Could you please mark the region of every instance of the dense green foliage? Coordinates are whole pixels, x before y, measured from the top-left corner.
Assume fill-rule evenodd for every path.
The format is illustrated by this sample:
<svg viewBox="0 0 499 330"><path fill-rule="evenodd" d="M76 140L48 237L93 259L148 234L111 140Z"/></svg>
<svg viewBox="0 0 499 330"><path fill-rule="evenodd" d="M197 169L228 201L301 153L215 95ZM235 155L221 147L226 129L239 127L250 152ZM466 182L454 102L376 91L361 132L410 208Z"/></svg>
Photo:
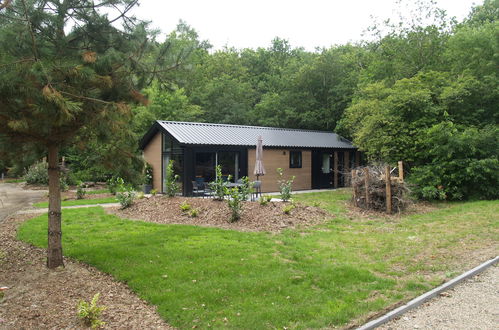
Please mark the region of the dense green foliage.
<svg viewBox="0 0 499 330"><path fill-rule="evenodd" d="M347 215L344 205L351 196L346 189L323 193L294 194L294 199L312 204L317 200L334 215L334 219L317 227L286 231L276 234L227 230L197 226L169 225L123 220L98 208L64 210L63 222L65 254L91 265L125 283L142 298L158 307L158 311L167 322L177 328L207 328L260 329L277 328L316 329L341 327L350 322L358 325L369 316L401 301L407 301L465 270L476 261L471 257L481 250L497 244L499 203L495 201L449 203L430 212L402 217L396 221L384 218L359 218L352 221L351 215ZM43 247L46 243L46 224L41 216L24 223L17 232L22 240Z"/></svg>

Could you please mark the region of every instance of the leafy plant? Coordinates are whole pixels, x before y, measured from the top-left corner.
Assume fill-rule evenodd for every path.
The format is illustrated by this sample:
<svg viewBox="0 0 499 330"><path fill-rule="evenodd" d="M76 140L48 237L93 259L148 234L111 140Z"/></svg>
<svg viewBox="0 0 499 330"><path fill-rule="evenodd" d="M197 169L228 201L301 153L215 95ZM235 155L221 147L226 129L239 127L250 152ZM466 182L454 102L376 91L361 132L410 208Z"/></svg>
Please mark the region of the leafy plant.
<svg viewBox="0 0 499 330"><path fill-rule="evenodd" d="M320 208L318 207L321 207L321 202L317 201L313 201L315 202L312 202L312 206Z"/></svg>
<svg viewBox="0 0 499 330"><path fill-rule="evenodd" d="M268 195L264 195L260 197L259 200L260 205L264 206L268 204L272 200L272 196Z"/></svg>
<svg viewBox="0 0 499 330"><path fill-rule="evenodd" d="M283 169L278 167L277 171L279 175L278 185L280 193L281 200L285 202L291 200L292 184L294 182L295 176L292 176L290 180L285 180L283 174Z"/></svg>
<svg viewBox="0 0 499 330"><path fill-rule="evenodd" d="M124 209L131 206L132 205L136 195L136 193L132 186L129 184L125 184L121 178L118 178L120 183L117 189L116 197L119 202L121 205L122 209Z"/></svg>
<svg viewBox="0 0 499 330"><path fill-rule="evenodd" d="M214 200L222 201L228 193L228 189L222 175L222 170L220 165L216 165L216 177L215 182L211 183L211 187L213 191ZM228 175L228 180L230 180L232 176Z"/></svg>
<svg viewBox="0 0 499 330"><path fill-rule="evenodd" d="M155 196L157 193L157 189L152 189L150 193L151 193L152 196Z"/></svg>
<svg viewBox="0 0 499 330"><path fill-rule="evenodd" d="M283 207L283 213L287 215L289 215L291 212L296 206L294 204L290 204Z"/></svg>
<svg viewBox="0 0 499 330"><path fill-rule="evenodd" d="M98 301L101 293L96 293L90 302L85 301L83 300L79 301L77 308L77 313L78 317L82 320L85 325L94 328L98 328L105 325L106 323L100 320L101 314L107 308L104 306L98 306Z"/></svg>
<svg viewBox="0 0 499 330"><path fill-rule="evenodd" d="M241 196L241 200L248 200L249 197L251 193L251 184L248 177L246 176L245 176L241 178L241 184L238 188L240 196Z"/></svg>
<svg viewBox="0 0 499 330"><path fill-rule="evenodd" d="M165 187L166 191L166 195L169 197L174 197L179 191L179 187L178 183L179 175L175 174L174 171L174 161L170 160L166 170Z"/></svg>
<svg viewBox="0 0 499 330"><path fill-rule="evenodd" d="M59 180L60 182L60 191L67 191L69 188L69 186L64 177L61 176Z"/></svg>
<svg viewBox="0 0 499 330"><path fill-rule="evenodd" d="M235 187L231 189L228 189L229 197L227 201L229 207L232 213L229 222L234 222L239 220L241 216L242 207L242 203L241 194L238 189L239 188Z"/></svg>
<svg viewBox="0 0 499 330"><path fill-rule="evenodd" d="M180 208L182 212L186 212L191 210L191 205L189 204L185 201L184 201L180 204Z"/></svg>
<svg viewBox="0 0 499 330"><path fill-rule="evenodd" d="M153 171L152 166L148 163L146 163L144 173L144 183L147 185L151 185L153 181Z"/></svg>
<svg viewBox="0 0 499 330"><path fill-rule="evenodd" d="M112 195L116 195L117 191L119 186L123 184L124 182L122 178L113 176L109 179L108 179L106 183L109 191Z"/></svg>
<svg viewBox="0 0 499 330"><path fill-rule="evenodd" d="M48 164L45 162L38 162L29 167L26 173L23 178L28 184L32 184L47 185L48 183Z"/></svg>
<svg viewBox="0 0 499 330"><path fill-rule="evenodd" d="M86 192L84 188L85 187L83 182L79 181L81 182L78 182L76 193L76 199L84 199Z"/></svg>
<svg viewBox="0 0 499 330"><path fill-rule="evenodd" d="M192 217L197 217L199 214L199 210L197 209L191 209L189 212L189 216Z"/></svg>
<svg viewBox="0 0 499 330"><path fill-rule="evenodd" d="M140 191L142 192L138 192L136 195L136 199L141 199L145 198L145 196L144 192Z"/></svg>

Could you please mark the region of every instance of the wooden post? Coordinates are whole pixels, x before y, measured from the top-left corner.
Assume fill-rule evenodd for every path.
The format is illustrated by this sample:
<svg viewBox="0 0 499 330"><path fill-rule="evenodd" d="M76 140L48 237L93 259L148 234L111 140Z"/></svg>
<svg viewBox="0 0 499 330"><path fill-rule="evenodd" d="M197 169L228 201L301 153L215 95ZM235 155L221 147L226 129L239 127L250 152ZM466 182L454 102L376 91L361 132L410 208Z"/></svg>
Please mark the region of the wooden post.
<svg viewBox="0 0 499 330"><path fill-rule="evenodd" d="M386 165L385 170L386 190L386 209L387 213L391 213L392 211L392 199L391 201L392 196L391 191L391 182L390 167Z"/></svg>
<svg viewBox="0 0 499 330"><path fill-rule="evenodd" d="M357 201L356 188L352 183L353 191L353 197L354 205L357 206ZM356 170L351 169L351 182L353 183L356 176Z"/></svg>
<svg viewBox="0 0 499 330"><path fill-rule="evenodd" d="M400 161L398 162L399 178L399 182L403 183L404 181L403 163L403 161Z"/></svg>
<svg viewBox="0 0 499 330"><path fill-rule="evenodd" d="M350 183L346 174L350 171L350 165L349 167L350 157L350 152L346 151L348 152L344 152L344 171L343 171L345 174L345 187L351 186L350 185Z"/></svg>
<svg viewBox="0 0 499 330"><path fill-rule="evenodd" d="M335 189L338 188L338 153L336 150L334 153L333 167L334 177L334 187Z"/></svg>
<svg viewBox="0 0 499 330"><path fill-rule="evenodd" d="M365 198L366 208L369 208L370 203L369 188L369 171L368 167L366 167L364 168L365 176Z"/></svg>

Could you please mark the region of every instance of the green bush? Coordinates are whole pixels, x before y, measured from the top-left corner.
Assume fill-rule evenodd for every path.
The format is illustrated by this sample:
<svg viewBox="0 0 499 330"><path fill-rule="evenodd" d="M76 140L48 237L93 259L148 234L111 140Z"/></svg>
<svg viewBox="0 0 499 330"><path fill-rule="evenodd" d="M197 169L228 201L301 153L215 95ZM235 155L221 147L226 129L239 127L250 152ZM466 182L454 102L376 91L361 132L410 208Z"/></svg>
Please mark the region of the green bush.
<svg viewBox="0 0 499 330"><path fill-rule="evenodd" d="M295 207L295 205L294 204L290 204L283 207L283 213L287 215L289 215L291 212Z"/></svg>
<svg viewBox="0 0 499 330"><path fill-rule="evenodd" d="M82 300L78 303L77 309L77 313L78 317L82 320L85 325L93 328L97 328L105 325L106 323L100 320L101 313L107 308L104 306L97 306L100 293L95 294L90 303Z"/></svg>
<svg viewBox="0 0 499 330"><path fill-rule="evenodd" d="M166 191L166 195L169 197L174 197L179 191L179 187L178 182L179 176L174 173L174 161L170 160L166 170L165 187Z"/></svg>
<svg viewBox="0 0 499 330"><path fill-rule="evenodd" d="M199 213L198 209L191 209L189 212L189 216L192 217L197 217Z"/></svg>
<svg viewBox="0 0 499 330"><path fill-rule="evenodd" d="M148 163L146 163L144 171L144 183L147 185L152 185L153 181L153 171L152 166Z"/></svg>
<svg viewBox="0 0 499 330"><path fill-rule="evenodd" d="M283 174L283 169L278 167L277 171L279 175L278 185L280 193L281 200L285 202L291 200L292 184L294 182L295 176L288 180L285 180Z"/></svg>
<svg viewBox="0 0 499 330"><path fill-rule="evenodd" d="M155 196L157 193L157 189L152 189L150 193L151 193L152 196Z"/></svg>
<svg viewBox="0 0 499 330"><path fill-rule="evenodd" d="M109 191L112 195L115 195L117 193L118 187L124 183L123 179L114 176L110 178L105 182Z"/></svg>
<svg viewBox="0 0 499 330"><path fill-rule="evenodd" d="M38 162L29 167L26 173L23 178L29 184L48 185L48 163L44 162Z"/></svg>
<svg viewBox="0 0 499 330"><path fill-rule="evenodd" d="M221 166L217 164L216 169L216 178L214 182L210 186L213 191L213 195L215 200L222 201L228 193L228 188L226 187L226 183L223 179ZM229 174L228 181L229 179L230 181L231 177Z"/></svg>
<svg viewBox="0 0 499 330"><path fill-rule="evenodd" d="M240 219L242 210L242 203L241 194L238 188L236 186L235 188L229 189L228 188L229 196L229 197L227 201L229 207L231 211L231 216L229 222L234 222Z"/></svg>
<svg viewBox="0 0 499 330"><path fill-rule="evenodd" d="M133 188L130 184L125 184L121 178L118 178L120 183L117 189L116 196L117 199L121 205L122 209L128 208L129 207L133 204L135 197L136 193Z"/></svg>
<svg viewBox="0 0 499 330"><path fill-rule="evenodd" d="M76 199L83 199L85 197L86 193L84 185L84 183L80 181L77 186L76 193Z"/></svg>
<svg viewBox="0 0 499 330"><path fill-rule="evenodd" d="M417 198L431 200L495 199L499 198L499 170L498 149L499 129L493 126L486 127L482 129L472 128L461 128L450 122L444 122L433 127L429 130L427 140L428 145L427 152L430 160L427 164L413 168L409 180L413 185L413 193Z"/></svg>
<svg viewBox="0 0 499 330"><path fill-rule="evenodd" d="M180 204L180 208L182 212L186 212L190 210L191 210L191 205L189 204L185 201Z"/></svg>
<svg viewBox="0 0 499 330"><path fill-rule="evenodd" d="M268 204L272 200L272 196L268 195L264 195L260 197L259 200L260 205L264 206Z"/></svg>

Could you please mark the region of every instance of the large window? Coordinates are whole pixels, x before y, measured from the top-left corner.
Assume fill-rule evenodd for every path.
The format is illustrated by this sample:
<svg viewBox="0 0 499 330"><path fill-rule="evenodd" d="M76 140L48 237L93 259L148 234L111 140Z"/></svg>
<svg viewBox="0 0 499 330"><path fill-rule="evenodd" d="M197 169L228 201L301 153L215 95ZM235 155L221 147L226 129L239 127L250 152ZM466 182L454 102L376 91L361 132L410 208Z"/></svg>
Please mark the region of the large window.
<svg viewBox="0 0 499 330"><path fill-rule="evenodd" d="M217 152L196 152L195 157L195 180L201 182L213 182L216 178L215 166L219 165L221 166L222 176L226 181L230 175L231 181L237 181L239 178L239 152L219 151Z"/></svg>
<svg viewBox="0 0 499 330"><path fill-rule="evenodd" d="M302 168L302 152L300 151L291 151L289 152L290 158L290 168Z"/></svg>

